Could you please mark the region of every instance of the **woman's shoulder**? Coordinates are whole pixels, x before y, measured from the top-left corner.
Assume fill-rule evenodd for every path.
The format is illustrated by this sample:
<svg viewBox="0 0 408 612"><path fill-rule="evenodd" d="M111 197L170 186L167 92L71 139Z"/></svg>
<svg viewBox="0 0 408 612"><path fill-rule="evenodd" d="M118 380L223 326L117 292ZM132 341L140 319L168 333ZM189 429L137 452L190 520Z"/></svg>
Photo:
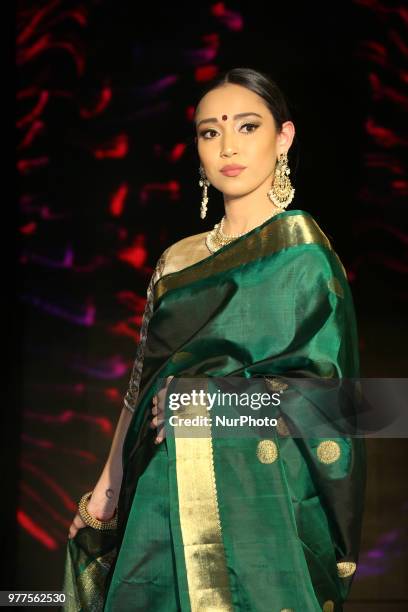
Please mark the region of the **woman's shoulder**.
<svg viewBox="0 0 408 612"><path fill-rule="evenodd" d="M320 223L310 212L298 209L290 211L291 214L286 216L282 235L286 234L283 239L288 241L291 246L301 246L306 245L308 249L307 256L310 262L314 261L316 264L329 265L335 263L335 265L340 267L345 277L347 278L347 274L339 255L336 250L334 244L334 239L328 232L323 230ZM299 258L303 264L306 260L306 253L304 249L300 249L299 254Z"/></svg>
<svg viewBox="0 0 408 612"><path fill-rule="evenodd" d="M207 246L205 240L209 230L185 237L175 242L165 249L159 259L161 272L160 276L170 273L178 271L199 261L211 255Z"/></svg>
<svg viewBox="0 0 408 612"><path fill-rule="evenodd" d="M277 221L279 218L280 226L280 231L284 232L284 234L292 238L292 241L299 243L308 243L312 242L323 243L330 247L331 245L331 240L328 235L324 232L320 224L310 211L299 209L294 209L285 212L282 216L278 214Z"/></svg>

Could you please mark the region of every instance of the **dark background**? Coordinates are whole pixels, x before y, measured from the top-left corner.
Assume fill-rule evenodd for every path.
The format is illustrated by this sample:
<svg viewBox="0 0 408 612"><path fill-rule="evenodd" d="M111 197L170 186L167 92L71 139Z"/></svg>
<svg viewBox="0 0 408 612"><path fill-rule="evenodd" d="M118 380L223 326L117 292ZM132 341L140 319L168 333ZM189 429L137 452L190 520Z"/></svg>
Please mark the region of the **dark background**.
<svg viewBox="0 0 408 612"><path fill-rule="evenodd" d="M134 360L148 281L159 254L177 239L212 228L223 214L222 198L210 188L207 218L200 220L200 190L191 113L202 85L219 71L241 65L266 71L285 92L294 118L300 162L291 175L297 194L290 208L309 210L329 237L346 267L357 309L363 377L406 377L407 240L406 185L403 161L407 141L401 130L408 101L402 89L407 80L404 12L397 2L277 3L248 2L146 3L101 0L52 2L20 0L17 4L17 150L18 206L17 302L9 320L16 332L14 373L10 379L18 399L4 440L11 491L5 510L3 589L61 589L67 532L80 496L92 488L105 461ZM346 611L404 610L407 605L407 495L404 470L408 452L405 439L368 440L369 476L361 558Z"/></svg>

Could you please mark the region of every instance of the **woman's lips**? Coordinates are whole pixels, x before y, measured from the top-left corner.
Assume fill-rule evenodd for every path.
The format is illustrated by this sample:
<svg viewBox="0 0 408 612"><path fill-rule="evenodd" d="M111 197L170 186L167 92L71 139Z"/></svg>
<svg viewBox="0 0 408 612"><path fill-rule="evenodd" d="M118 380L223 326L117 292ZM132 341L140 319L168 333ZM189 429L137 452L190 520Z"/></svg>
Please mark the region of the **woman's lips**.
<svg viewBox="0 0 408 612"><path fill-rule="evenodd" d="M236 176L240 174L244 169L245 171L245 167L225 167L227 168L221 170L222 173L227 176Z"/></svg>

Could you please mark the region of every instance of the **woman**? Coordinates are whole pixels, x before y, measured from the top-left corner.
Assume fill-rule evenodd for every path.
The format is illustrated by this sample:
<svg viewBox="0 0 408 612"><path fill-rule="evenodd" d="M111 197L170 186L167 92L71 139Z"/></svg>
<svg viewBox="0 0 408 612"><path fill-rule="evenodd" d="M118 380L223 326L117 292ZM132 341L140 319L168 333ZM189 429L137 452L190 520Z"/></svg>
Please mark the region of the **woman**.
<svg viewBox="0 0 408 612"><path fill-rule="evenodd" d="M359 377L356 324L351 294L343 267L326 236L308 212L285 209L294 197L287 156L296 132L283 96L274 82L255 70L240 68L229 71L211 84L200 100L195 113L196 139L200 161L201 217L205 218L210 184L223 193L226 214L214 230L185 238L167 248L159 259L149 285L137 356L107 463L91 495L84 495L70 530L65 580L66 610L148 611L340 611L349 591L357 565L365 481L365 454L363 440L347 437L310 437L310 417L314 406L330 420L332 408L324 401L314 402L290 383L297 377L315 381ZM205 377L239 377L260 383L264 389L290 390L292 400L280 410L276 428L267 436L218 438L209 425L201 438L168 436L162 428L166 397L181 384Z"/></svg>

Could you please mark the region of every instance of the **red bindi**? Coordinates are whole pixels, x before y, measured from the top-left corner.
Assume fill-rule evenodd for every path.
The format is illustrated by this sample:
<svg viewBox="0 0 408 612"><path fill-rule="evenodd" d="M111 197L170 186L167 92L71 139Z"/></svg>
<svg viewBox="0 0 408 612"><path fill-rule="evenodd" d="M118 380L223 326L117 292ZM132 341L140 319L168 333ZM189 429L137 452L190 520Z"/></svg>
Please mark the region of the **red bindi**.
<svg viewBox="0 0 408 612"><path fill-rule="evenodd" d="M223 121L227 120L227 115L222 115L222 120L225 120Z"/></svg>

